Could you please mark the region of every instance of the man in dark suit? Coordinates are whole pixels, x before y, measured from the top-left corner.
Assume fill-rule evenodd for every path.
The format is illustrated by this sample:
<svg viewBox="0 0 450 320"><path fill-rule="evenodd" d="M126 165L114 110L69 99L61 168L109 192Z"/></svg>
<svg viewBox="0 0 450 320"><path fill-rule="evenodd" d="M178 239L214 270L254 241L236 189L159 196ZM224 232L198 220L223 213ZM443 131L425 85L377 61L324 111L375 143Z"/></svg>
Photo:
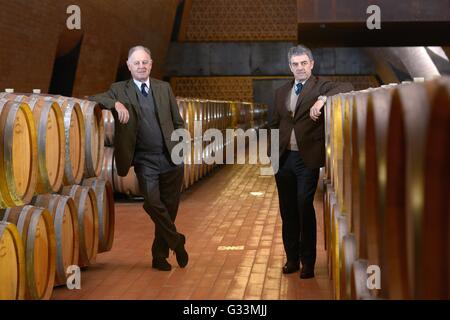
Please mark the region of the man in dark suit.
<svg viewBox="0 0 450 320"><path fill-rule="evenodd" d="M111 110L115 119L115 162L119 176L125 176L133 164L139 182L140 190L144 197L144 208L155 224L155 234L152 249L152 267L159 270L168 271L172 269L167 260L170 248L175 252L177 261L180 267L185 267L188 262L188 255L185 249L185 236L178 232L174 223L177 214L183 177L183 165L175 165L171 159L171 152L177 142L171 140L172 133L175 129L184 128L185 124L180 115L176 100L168 83L150 78L152 63L150 50L142 46L137 46L130 49L127 64L132 76L131 80L113 83L108 91L89 98L99 103L105 108Z"/></svg>
<svg viewBox="0 0 450 320"><path fill-rule="evenodd" d="M304 279L314 277L314 269L316 257L316 220L313 202L319 176L320 167L324 166L325 158L324 119L321 110L328 96L352 90L352 85L344 83L340 84L318 78L312 75L314 64L312 53L308 48L300 45L290 49L288 53L289 67L295 78L276 90L275 97L275 104L271 121L269 125L271 129L279 129L279 169L275 176L278 191L282 224L282 234L287 260L282 272L286 274L295 272L300 269L300 261L303 266L299 276Z"/></svg>

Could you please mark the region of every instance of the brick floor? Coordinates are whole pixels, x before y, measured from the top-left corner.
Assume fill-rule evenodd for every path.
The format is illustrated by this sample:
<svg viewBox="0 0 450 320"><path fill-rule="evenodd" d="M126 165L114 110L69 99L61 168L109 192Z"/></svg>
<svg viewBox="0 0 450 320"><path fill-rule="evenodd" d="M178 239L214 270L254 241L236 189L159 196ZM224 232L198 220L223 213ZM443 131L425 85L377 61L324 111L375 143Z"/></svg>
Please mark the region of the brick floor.
<svg viewBox="0 0 450 320"><path fill-rule="evenodd" d="M279 214L277 191L273 177L259 176L259 166L249 165L227 165L215 171L183 193L176 223L178 229L187 236L186 248L190 255L189 265L185 269L178 268L174 254L168 258L174 269L168 273L151 269L150 249L153 236L154 225L142 207L142 201L116 201L116 215L115 238L112 250L98 255L96 263L81 271L81 290L70 290L65 287L55 288L52 299L190 299L194 300L217 299L331 299L330 283L327 275L326 256L323 246L322 204L320 190L316 194L315 206L318 224L316 278L303 280L296 274L282 275L281 269L285 259L281 236L281 220ZM241 250L217 250L221 246L238 249L243 246ZM251 192L262 192L264 195L252 195Z"/></svg>

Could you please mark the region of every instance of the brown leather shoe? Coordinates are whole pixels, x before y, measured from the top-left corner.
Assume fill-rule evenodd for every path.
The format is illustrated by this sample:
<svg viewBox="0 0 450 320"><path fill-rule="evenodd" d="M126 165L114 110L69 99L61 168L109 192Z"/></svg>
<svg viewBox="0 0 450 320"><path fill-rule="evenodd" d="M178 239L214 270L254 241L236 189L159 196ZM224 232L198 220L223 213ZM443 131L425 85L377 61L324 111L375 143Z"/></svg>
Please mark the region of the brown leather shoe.
<svg viewBox="0 0 450 320"><path fill-rule="evenodd" d="M315 276L314 273L314 266L313 266L306 264L302 265L302 269L300 273L300 278L303 279L313 278Z"/></svg>
<svg viewBox="0 0 450 320"><path fill-rule="evenodd" d="M165 258L154 258L152 261L152 268L162 271L169 271L171 270L171 266L167 261Z"/></svg>
<svg viewBox="0 0 450 320"><path fill-rule="evenodd" d="M285 265L283 266L282 270L283 274L288 274L293 273L299 270L299 262L297 262L287 261Z"/></svg>

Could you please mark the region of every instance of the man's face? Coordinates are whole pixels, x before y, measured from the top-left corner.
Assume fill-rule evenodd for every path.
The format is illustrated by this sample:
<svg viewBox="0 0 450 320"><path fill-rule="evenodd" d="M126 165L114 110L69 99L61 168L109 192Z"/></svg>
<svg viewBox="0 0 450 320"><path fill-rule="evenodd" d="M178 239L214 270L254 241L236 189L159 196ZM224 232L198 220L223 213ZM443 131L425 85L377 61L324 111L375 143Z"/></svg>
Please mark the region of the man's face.
<svg viewBox="0 0 450 320"><path fill-rule="evenodd" d="M294 76L296 80L301 81L307 80L311 75L314 64L314 61L309 59L309 57L305 54L301 55L295 55L291 57L290 65L290 69Z"/></svg>
<svg viewBox="0 0 450 320"><path fill-rule="evenodd" d="M136 50L130 57L127 62L128 69L129 69L133 78L137 80L142 82L146 81L149 77L151 71L152 65L152 61L149 55L143 50Z"/></svg>

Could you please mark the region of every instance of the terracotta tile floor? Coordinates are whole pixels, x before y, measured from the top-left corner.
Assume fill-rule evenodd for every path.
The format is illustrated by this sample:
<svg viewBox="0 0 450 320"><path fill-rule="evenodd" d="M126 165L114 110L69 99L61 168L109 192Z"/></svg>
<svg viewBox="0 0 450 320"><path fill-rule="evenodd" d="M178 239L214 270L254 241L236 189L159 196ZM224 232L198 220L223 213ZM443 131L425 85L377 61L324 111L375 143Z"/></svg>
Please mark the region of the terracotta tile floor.
<svg viewBox="0 0 450 320"><path fill-rule="evenodd" d="M296 274L282 275L281 269L285 259L281 236L281 221L278 211L278 199L274 177L259 176L259 167L254 165L227 165L215 171L183 193L176 223L178 229L187 236L186 247L190 255L189 265L185 269L178 268L174 254L168 258L174 268L169 272L157 271L151 268L150 248L153 237L153 223L143 209L141 201L116 201L116 224L114 245L111 251L99 254L96 263L81 272L81 290L70 290L65 287L55 288L52 299L190 299L194 300L217 299L332 299L326 264L326 253L323 246L323 228L321 195L318 189L315 205L318 224L316 278L303 280ZM230 245L239 250L218 250L220 246L230 249ZM256 191L264 195L251 195Z"/></svg>

